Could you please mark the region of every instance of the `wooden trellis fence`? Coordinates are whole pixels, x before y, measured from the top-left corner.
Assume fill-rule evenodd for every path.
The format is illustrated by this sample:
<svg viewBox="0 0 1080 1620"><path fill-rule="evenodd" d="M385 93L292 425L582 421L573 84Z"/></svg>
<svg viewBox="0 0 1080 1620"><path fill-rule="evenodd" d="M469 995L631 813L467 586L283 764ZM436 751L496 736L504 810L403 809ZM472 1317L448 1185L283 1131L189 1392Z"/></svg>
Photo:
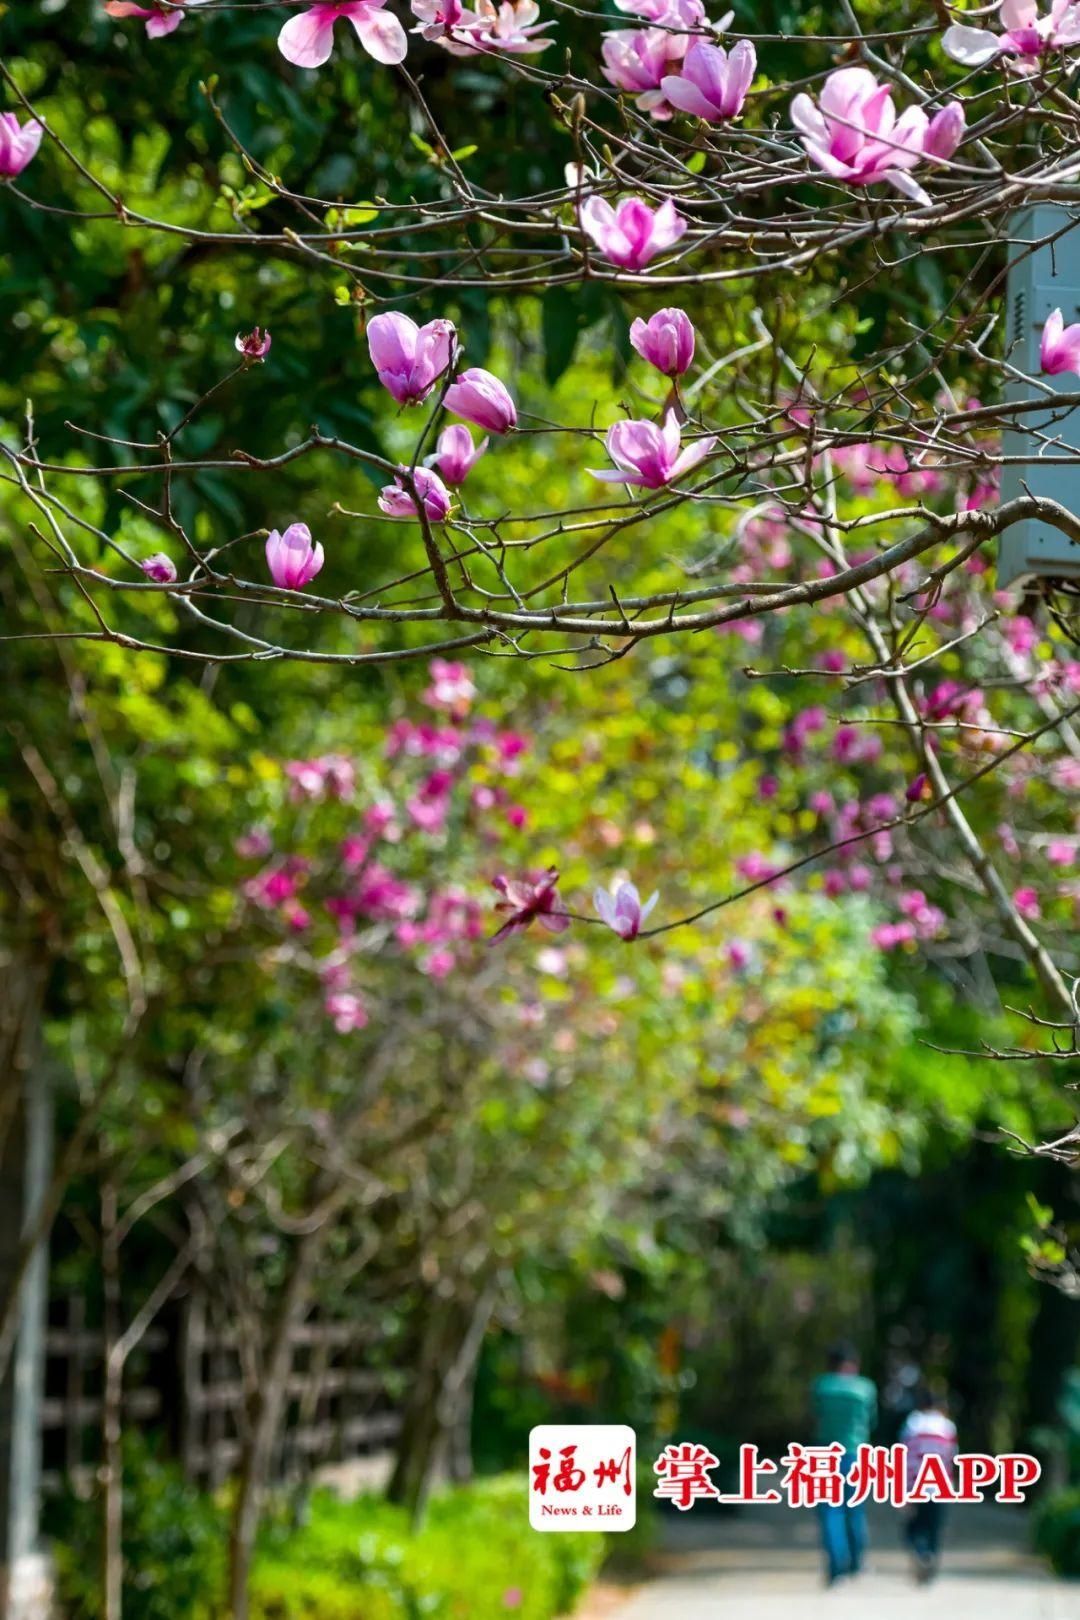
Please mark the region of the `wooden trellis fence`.
<svg viewBox="0 0 1080 1620"><path fill-rule="evenodd" d="M242 1448L245 1423L245 1390L237 1332L213 1320L201 1295L194 1294L146 1333L130 1366L124 1397L125 1422L137 1428L165 1429L189 1478L216 1488L235 1470ZM370 1366L365 1340L354 1323L315 1320L295 1330L287 1412L278 1448L275 1471L278 1481L300 1481L321 1465L377 1455L393 1442L401 1420L386 1398L381 1375ZM42 1409L44 1489L56 1491L65 1476L86 1480L93 1472L99 1455L102 1408L103 1343L100 1328L89 1326L84 1298L74 1294L54 1303L46 1339L46 1391Z"/></svg>

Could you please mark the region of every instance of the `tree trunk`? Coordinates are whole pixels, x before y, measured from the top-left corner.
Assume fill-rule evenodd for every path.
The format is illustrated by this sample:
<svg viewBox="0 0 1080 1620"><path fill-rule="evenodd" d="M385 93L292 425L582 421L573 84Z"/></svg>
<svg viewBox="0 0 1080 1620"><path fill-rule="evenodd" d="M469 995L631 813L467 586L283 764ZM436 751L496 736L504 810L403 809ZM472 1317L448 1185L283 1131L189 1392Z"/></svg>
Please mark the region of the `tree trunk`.
<svg viewBox="0 0 1080 1620"><path fill-rule="evenodd" d="M249 1582L254 1545L271 1470L275 1446L287 1400L292 1363L292 1335L306 1315L319 1256L327 1226L322 1226L298 1238L268 1344L260 1382L252 1403L232 1519L229 1556L229 1610L232 1620L247 1620Z"/></svg>
<svg viewBox="0 0 1080 1620"><path fill-rule="evenodd" d="M414 1378L407 1397L395 1463L388 1490L389 1500L407 1507L415 1523L421 1517L433 1482L441 1475L463 1480L472 1471L467 1442L463 1433L471 1410L473 1389L481 1345L494 1304L497 1285L490 1280L474 1298L451 1297L433 1300L425 1320Z"/></svg>

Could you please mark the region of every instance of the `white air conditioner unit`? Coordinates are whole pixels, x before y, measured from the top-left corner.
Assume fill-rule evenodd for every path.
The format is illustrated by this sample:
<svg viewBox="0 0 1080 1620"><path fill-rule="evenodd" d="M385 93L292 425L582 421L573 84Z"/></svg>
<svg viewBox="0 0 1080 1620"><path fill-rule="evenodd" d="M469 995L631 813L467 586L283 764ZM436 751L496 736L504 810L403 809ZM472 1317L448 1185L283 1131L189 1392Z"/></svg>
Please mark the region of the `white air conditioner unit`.
<svg viewBox="0 0 1080 1620"><path fill-rule="evenodd" d="M1011 367L1046 384L1056 393L1080 394L1080 377L1070 373L1043 377L1039 355L1043 325L1053 309L1060 308L1066 325L1080 320L1080 217L1057 204L1036 204L1021 211L1010 220L1005 359ZM1005 457L1032 457L1026 464L1003 465L1001 495L1003 502L1026 493L1050 497L1080 517L1080 407L1053 407L1052 402L1046 410L1020 414L1002 436ZM1080 577L1080 548L1058 529L1034 517L1011 525L999 538L998 586L1029 576ZM1051 397L1030 384L1015 380L1006 386L1006 399L1016 401ZM1066 456L1075 452L1076 461L1053 464L1038 458Z"/></svg>

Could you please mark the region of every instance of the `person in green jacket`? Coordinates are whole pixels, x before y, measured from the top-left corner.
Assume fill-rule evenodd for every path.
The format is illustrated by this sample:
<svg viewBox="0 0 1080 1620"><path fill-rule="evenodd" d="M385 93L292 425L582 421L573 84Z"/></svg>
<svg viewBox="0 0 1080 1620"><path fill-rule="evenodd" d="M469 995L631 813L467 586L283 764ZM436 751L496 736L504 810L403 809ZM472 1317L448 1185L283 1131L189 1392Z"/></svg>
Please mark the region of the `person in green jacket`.
<svg viewBox="0 0 1080 1620"><path fill-rule="evenodd" d="M868 1444L877 1419L877 1390L873 1382L860 1374L858 1353L849 1343L838 1344L827 1355L827 1370L815 1380L811 1390L816 1442L821 1445L841 1444L844 1450L841 1466L846 1476L855 1462L859 1445ZM847 1499L841 1504L818 1504L827 1586L844 1576L858 1573L868 1545L864 1506L852 1506Z"/></svg>

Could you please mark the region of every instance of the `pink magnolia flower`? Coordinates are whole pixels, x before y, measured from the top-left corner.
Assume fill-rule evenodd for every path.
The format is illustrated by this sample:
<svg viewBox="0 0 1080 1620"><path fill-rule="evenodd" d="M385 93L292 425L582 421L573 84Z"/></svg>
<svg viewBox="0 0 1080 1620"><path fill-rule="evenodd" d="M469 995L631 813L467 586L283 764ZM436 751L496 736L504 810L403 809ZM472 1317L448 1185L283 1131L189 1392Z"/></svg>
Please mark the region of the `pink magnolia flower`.
<svg viewBox="0 0 1080 1620"><path fill-rule="evenodd" d="M464 718L476 696L476 687L466 665L460 662L433 658L429 666L431 683L422 696L422 700L431 707L448 711L457 718Z"/></svg>
<svg viewBox="0 0 1080 1620"><path fill-rule="evenodd" d="M493 881L493 887L504 897L496 905L496 910L510 913L508 919L492 937L491 943L513 932L525 931L535 918L550 932L560 933L570 926L570 919L562 909L557 890L559 874L555 867L550 867L541 876L515 880L500 873Z"/></svg>
<svg viewBox="0 0 1080 1620"><path fill-rule="evenodd" d="M324 1011L331 1018L338 1033L345 1034L365 1028L369 1021L369 1014L360 997L353 992L339 991L326 995L324 1002Z"/></svg>
<svg viewBox="0 0 1080 1620"><path fill-rule="evenodd" d="M863 66L836 70L827 76L816 104L807 93L799 93L791 103L791 116L810 159L825 172L850 184L865 185L885 180L921 203L929 199L907 172L921 160L930 123L922 107L909 107L898 119L889 84L880 85L873 74Z"/></svg>
<svg viewBox="0 0 1080 1620"><path fill-rule="evenodd" d="M667 28L699 28L705 24L706 16L703 0L615 0L616 8L625 14L633 15ZM726 26L731 16L730 12L718 27Z"/></svg>
<svg viewBox="0 0 1080 1620"><path fill-rule="evenodd" d="M411 474L425 515L433 522L445 521L451 509L451 496L438 474L425 466L417 466ZM397 518L414 517L418 515L416 503L404 480L409 470L402 466L393 484L385 486L380 493L377 504L381 510L389 516Z"/></svg>
<svg viewBox="0 0 1080 1620"><path fill-rule="evenodd" d="M709 122L717 122L736 118L741 114L748 90L756 70L756 51L749 41L738 41L729 52L722 47L697 40L690 46L680 72L662 79L662 89L667 101L680 110Z"/></svg>
<svg viewBox="0 0 1080 1620"><path fill-rule="evenodd" d="M30 120L22 127L14 113L0 114L0 179L11 179L20 175L36 154L40 145L44 127L40 121Z"/></svg>
<svg viewBox="0 0 1080 1620"><path fill-rule="evenodd" d="M1055 309L1046 320L1040 341L1040 363L1043 373L1055 375L1070 371L1080 373L1080 323L1073 323L1065 327L1061 309Z"/></svg>
<svg viewBox="0 0 1080 1620"><path fill-rule="evenodd" d="M370 356L381 382L398 404L411 404L424 400L450 365L456 341L454 323L439 318L420 326L406 315L394 311L375 315L368 324L367 335Z"/></svg>
<svg viewBox="0 0 1080 1620"><path fill-rule="evenodd" d="M966 133L966 117L963 105L955 101L946 105L931 118L923 143L923 153L929 159L947 160L953 155Z"/></svg>
<svg viewBox="0 0 1080 1620"><path fill-rule="evenodd" d="M645 360L667 376L674 377L684 374L693 362L695 347L695 330L688 316L680 308L663 308L651 316L647 322L640 318L635 319L630 328L630 341L633 347Z"/></svg>
<svg viewBox="0 0 1080 1620"><path fill-rule="evenodd" d="M686 231L687 223L677 212L670 198L654 211L639 197L622 198L614 209L606 199L590 195L580 207L580 222L583 230L610 261L625 269L640 270L659 254L674 245Z"/></svg>
<svg viewBox="0 0 1080 1620"><path fill-rule="evenodd" d="M504 384L490 372L482 368L468 368L457 376L446 392L445 403L447 409L484 430L500 435L508 432L516 426L517 418L516 406Z"/></svg>
<svg viewBox="0 0 1080 1620"><path fill-rule="evenodd" d="M1014 71L1027 74L1034 72L1041 56L1054 49L1070 47L1080 43L1080 7L1071 0L1053 0L1049 13L1040 16L1036 0L1004 0L997 12L1004 31L997 33L964 25L954 25L945 30L940 43L948 56L968 67L980 67L1003 55Z"/></svg>
<svg viewBox="0 0 1080 1620"><path fill-rule="evenodd" d="M139 565L144 574L153 582L159 584L172 584L177 578L177 570L171 559L166 554L158 552L152 555L142 561Z"/></svg>
<svg viewBox="0 0 1080 1620"><path fill-rule="evenodd" d="M410 9L419 22L411 31L429 40L440 41L450 30L462 27L466 14L460 0L410 0Z"/></svg>
<svg viewBox="0 0 1080 1620"><path fill-rule="evenodd" d="M703 437L681 450L680 425L676 413L669 409L661 427L652 422L630 420L616 423L607 432L605 445L617 469L589 470L592 476L604 481L625 483L651 489L660 488L683 476L706 457L717 442L716 437Z"/></svg>
<svg viewBox="0 0 1080 1620"><path fill-rule="evenodd" d="M345 18L351 23L365 51L380 63L391 65L401 62L407 54L407 37L399 19L383 7L382 0L332 0L332 3L317 4L287 20L278 34L278 47L287 60L300 67L313 68L323 65L332 54L334 26L338 18Z"/></svg>
<svg viewBox="0 0 1080 1620"><path fill-rule="evenodd" d="M1012 897L1014 905L1021 916L1028 920L1038 920L1041 915L1041 910L1038 892L1032 887L1022 887L1015 890Z"/></svg>
<svg viewBox="0 0 1080 1620"><path fill-rule="evenodd" d="M236 334L235 347L247 363L251 364L263 361L270 350L272 341L270 332L256 326L249 334Z"/></svg>
<svg viewBox="0 0 1080 1620"><path fill-rule="evenodd" d="M647 919L659 899L656 891L642 904L637 888L631 881L619 880L610 891L598 887L594 894L594 903L597 913L606 926L627 941L636 938L642 925Z"/></svg>
<svg viewBox="0 0 1080 1620"><path fill-rule="evenodd" d="M512 54L534 54L548 47L553 41L540 37L553 23L539 23L539 8L534 0L503 0L498 6L491 0L478 0L473 12L466 11L452 31L444 32L437 42L452 54L466 56L500 51Z"/></svg>
<svg viewBox="0 0 1080 1620"><path fill-rule="evenodd" d="M660 88L662 81L673 65L685 52L688 42L685 36L673 34L666 29L624 30L605 34L602 41L603 72L605 77L619 89L636 95L638 108L658 119L671 118L671 111Z"/></svg>
<svg viewBox="0 0 1080 1620"><path fill-rule="evenodd" d="M131 0L105 0L104 10L110 15L117 18L134 17L145 19L145 32L149 38L165 37L175 31L183 21L184 13L183 4L168 7L152 3L144 5ZM201 0L186 0L186 4L198 4Z"/></svg>
<svg viewBox="0 0 1080 1620"><path fill-rule="evenodd" d="M488 448L489 441L486 436L477 446L470 431L465 425L455 424L445 428L438 438L435 454L427 459L427 464L436 468L444 483L455 488L463 484L469 473Z"/></svg>
<svg viewBox="0 0 1080 1620"><path fill-rule="evenodd" d="M914 942L917 936L916 926L910 921L879 924L871 930L870 938L873 944L879 948L886 951Z"/></svg>
<svg viewBox="0 0 1080 1620"><path fill-rule="evenodd" d="M302 589L320 572L324 563L324 552L321 544L313 545L308 525L295 522L282 533L272 530L266 542L266 559L273 582L279 587L292 590Z"/></svg>
<svg viewBox="0 0 1080 1620"><path fill-rule="evenodd" d="M912 780L905 789L905 800L910 803L917 803L930 800L933 796L933 786L927 773L921 771Z"/></svg>

